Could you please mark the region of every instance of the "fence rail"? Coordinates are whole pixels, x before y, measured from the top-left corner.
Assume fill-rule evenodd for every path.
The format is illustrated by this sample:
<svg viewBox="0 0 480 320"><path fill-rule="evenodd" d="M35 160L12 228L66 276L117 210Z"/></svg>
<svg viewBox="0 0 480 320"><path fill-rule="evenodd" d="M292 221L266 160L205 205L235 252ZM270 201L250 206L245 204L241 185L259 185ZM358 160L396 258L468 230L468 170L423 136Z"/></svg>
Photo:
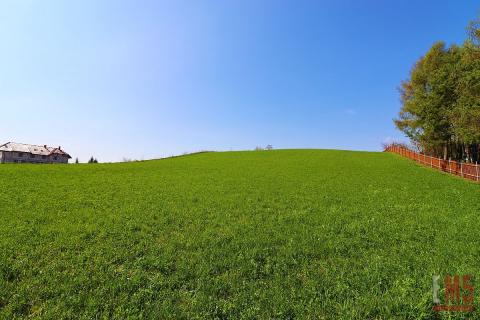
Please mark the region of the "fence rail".
<svg viewBox="0 0 480 320"><path fill-rule="evenodd" d="M448 160L444 160L439 158L428 156L424 154L418 153L401 146L396 145L386 146L385 152L389 152L396 153L402 156L416 161L426 166L433 168L471 180L476 181L480 181L480 174L479 176L480 169L480 165L476 164L465 163L456 161Z"/></svg>

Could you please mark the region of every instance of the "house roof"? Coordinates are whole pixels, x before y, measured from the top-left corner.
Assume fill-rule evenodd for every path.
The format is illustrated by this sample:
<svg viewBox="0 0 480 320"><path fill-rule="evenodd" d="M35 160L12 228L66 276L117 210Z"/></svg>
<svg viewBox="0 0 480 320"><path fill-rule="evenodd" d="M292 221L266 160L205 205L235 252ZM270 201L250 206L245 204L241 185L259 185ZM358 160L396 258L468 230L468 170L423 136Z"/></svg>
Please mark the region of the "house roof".
<svg viewBox="0 0 480 320"><path fill-rule="evenodd" d="M67 156L65 157L72 158L69 154L63 151L60 147L54 148L53 147L33 145L20 143L8 142L0 146L0 151L19 152L29 153L37 155L43 155L48 156L53 154Z"/></svg>

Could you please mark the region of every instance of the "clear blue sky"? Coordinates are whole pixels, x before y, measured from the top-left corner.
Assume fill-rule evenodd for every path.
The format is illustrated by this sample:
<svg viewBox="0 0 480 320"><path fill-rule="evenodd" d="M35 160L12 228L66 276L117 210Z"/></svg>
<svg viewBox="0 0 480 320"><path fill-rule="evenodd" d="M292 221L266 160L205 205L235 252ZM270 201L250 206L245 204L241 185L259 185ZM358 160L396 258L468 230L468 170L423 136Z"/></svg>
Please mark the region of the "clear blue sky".
<svg viewBox="0 0 480 320"><path fill-rule="evenodd" d="M479 1L280 1L243 0L239 1L119 1L7 0L0 3L0 140L61 146L83 162L92 154L104 161L118 161L124 157L144 159L206 149L212 150L249 149L270 144L277 148L330 148L379 151L383 140L403 138L391 123L400 106L397 89L401 80L406 78L413 63L437 40L461 43L465 38L465 26L480 13Z"/></svg>

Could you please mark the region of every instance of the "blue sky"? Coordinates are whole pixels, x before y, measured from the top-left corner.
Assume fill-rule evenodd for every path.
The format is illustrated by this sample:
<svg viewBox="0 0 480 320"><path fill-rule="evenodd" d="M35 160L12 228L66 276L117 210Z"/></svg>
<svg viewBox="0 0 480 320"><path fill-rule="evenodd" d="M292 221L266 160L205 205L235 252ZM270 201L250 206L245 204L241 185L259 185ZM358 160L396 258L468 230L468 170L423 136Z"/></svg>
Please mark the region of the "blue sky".
<svg viewBox="0 0 480 320"><path fill-rule="evenodd" d="M464 41L466 24L480 13L479 1L260 1L256 0L228 1L97 1L4 0L0 4L0 107L1 113L0 140L61 146L83 162L93 155L101 161L118 161L125 158L145 159L201 150L241 150L271 144L276 148L328 148L362 150L379 150L385 139L403 139L392 123L400 107L397 88L401 80L406 78L414 62L437 40L460 43Z"/></svg>

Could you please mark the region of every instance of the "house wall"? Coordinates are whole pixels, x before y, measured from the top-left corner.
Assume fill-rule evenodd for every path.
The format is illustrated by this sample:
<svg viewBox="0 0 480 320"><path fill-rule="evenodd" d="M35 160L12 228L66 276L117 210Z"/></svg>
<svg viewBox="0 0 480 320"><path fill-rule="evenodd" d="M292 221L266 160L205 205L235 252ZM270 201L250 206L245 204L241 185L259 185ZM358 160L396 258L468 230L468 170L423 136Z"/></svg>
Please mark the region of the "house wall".
<svg viewBox="0 0 480 320"><path fill-rule="evenodd" d="M51 163L64 163L62 164L68 163L68 157L58 155L56 161L54 156L50 156L49 161Z"/></svg>
<svg viewBox="0 0 480 320"><path fill-rule="evenodd" d="M15 163L45 163L49 160L47 156L44 160L41 155L35 155L28 153L12 152L7 152L6 161L6 162Z"/></svg>
<svg viewBox="0 0 480 320"><path fill-rule="evenodd" d="M12 162L12 157L11 152L5 151L3 151L2 154L2 163L7 163Z"/></svg>
<svg viewBox="0 0 480 320"><path fill-rule="evenodd" d="M63 156L58 155L56 161L54 156L46 156L44 157L40 155L34 155L29 153L9 152L0 152L2 154L0 163L68 163L68 158Z"/></svg>

